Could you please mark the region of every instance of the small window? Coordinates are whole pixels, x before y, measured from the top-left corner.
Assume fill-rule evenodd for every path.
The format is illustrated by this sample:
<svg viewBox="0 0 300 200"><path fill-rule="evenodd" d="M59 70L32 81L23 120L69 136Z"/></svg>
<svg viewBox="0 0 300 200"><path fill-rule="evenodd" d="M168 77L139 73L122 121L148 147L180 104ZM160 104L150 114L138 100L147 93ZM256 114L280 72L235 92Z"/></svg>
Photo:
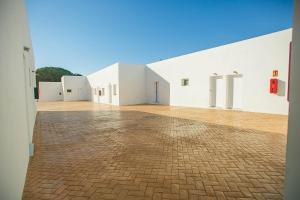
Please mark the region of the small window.
<svg viewBox="0 0 300 200"><path fill-rule="evenodd" d="M62 95L61 91L60 93L59 91L59 95Z"/></svg>
<svg viewBox="0 0 300 200"><path fill-rule="evenodd" d="M189 84L189 79L182 79L181 82L181 86L188 86Z"/></svg>
<svg viewBox="0 0 300 200"><path fill-rule="evenodd" d="M113 94L116 95L117 95L117 85L115 83L113 86Z"/></svg>
<svg viewBox="0 0 300 200"><path fill-rule="evenodd" d="M102 88L102 96L106 95L105 94L105 88Z"/></svg>
<svg viewBox="0 0 300 200"><path fill-rule="evenodd" d="M67 89L67 93L71 93L73 91L71 89Z"/></svg>
<svg viewBox="0 0 300 200"><path fill-rule="evenodd" d="M98 91L98 96L101 96L101 90Z"/></svg>

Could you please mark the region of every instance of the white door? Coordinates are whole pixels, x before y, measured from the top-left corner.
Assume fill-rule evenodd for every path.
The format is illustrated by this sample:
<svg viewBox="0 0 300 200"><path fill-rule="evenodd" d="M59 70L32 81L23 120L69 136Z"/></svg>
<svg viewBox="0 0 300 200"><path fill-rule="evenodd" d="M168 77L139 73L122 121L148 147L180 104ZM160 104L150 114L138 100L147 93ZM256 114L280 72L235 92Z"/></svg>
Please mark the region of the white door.
<svg viewBox="0 0 300 200"><path fill-rule="evenodd" d="M108 88L109 92L109 102L111 105L112 101L112 86L110 83Z"/></svg>
<svg viewBox="0 0 300 200"><path fill-rule="evenodd" d="M224 108L224 101L223 86L223 79L219 78L217 79L216 80L216 107L222 108L223 106Z"/></svg>
<svg viewBox="0 0 300 200"><path fill-rule="evenodd" d="M78 100L80 101L85 100L85 94L83 89L82 88L78 88Z"/></svg>
<svg viewBox="0 0 300 200"><path fill-rule="evenodd" d="M241 109L242 107L242 77L234 77L233 80L233 109Z"/></svg>
<svg viewBox="0 0 300 200"><path fill-rule="evenodd" d="M27 55L29 55L27 51L24 51L23 53L23 57L24 77L24 89L26 108L26 112L27 132L28 136L29 152L30 156L34 155L33 154L33 149L34 147L32 143L32 139L34 127L34 121L33 116L35 116L34 110L33 110L35 102L33 101L34 95L33 89L35 85L33 82L32 77L32 72L33 72L29 61L30 57Z"/></svg>
<svg viewBox="0 0 300 200"><path fill-rule="evenodd" d="M30 98L29 94L28 87L30 83L29 75L29 71L30 69L27 62L27 55L25 51L23 54L23 58L24 76L24 87L25 95L26 111L26 115L27 129L28 139L29 145L31 142L31 138L30 121L30 117L29 110L28 105L29 107Z"/></svg>
<svg viewBox="0 0 300 200"><path fill-rule="evenodd" d="M157 81L155 81L154 85L154 89L155 95L154 93L155 97L154 102L157 103L159 103L159 92L158 94L159 90L159 82Z"/></svg>
<svg viewBox="0 0 300 200"><path fill-rule="evenodd" d="M209 106L211 107L215 107L216 105L216 77L210 77L209 80Z"/></svg>

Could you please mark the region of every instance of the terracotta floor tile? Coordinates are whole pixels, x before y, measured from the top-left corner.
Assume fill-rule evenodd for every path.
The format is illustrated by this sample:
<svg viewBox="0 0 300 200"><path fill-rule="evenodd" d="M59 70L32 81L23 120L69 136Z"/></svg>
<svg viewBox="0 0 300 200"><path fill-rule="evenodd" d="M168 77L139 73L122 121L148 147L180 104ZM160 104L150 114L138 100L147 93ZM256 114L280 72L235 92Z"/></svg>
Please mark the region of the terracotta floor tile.
<svg viewBox="0 0 300 200"><path fill-rule="evenodd" d="M287 116L208 109L198 109L153 105L145 105L120 107L96 104L89 102L55 102L50 103L39 103L39 110L34 132L35 154L30 161L23 195L23 199L177 199L231 199L237 198L278 199L282 198L282 193L284 173Z"/></svg>

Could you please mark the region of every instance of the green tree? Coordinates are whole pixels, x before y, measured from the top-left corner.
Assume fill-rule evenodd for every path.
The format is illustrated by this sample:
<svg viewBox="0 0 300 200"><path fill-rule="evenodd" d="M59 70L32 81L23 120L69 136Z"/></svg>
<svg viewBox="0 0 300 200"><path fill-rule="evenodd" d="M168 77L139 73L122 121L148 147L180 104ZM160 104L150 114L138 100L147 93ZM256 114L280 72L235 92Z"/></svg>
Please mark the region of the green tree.
<svg viewBox="0 0 300 200"><path fill-rule="evenodd" d="M48 82L59 82L61 81L61 77L64 76L68 75L73 76L82 76L79 74L74 74L71 72L63 68L57 67L41 67L43 68L38 68L36 71L36 78L37 82L43 81Z"/></svg>

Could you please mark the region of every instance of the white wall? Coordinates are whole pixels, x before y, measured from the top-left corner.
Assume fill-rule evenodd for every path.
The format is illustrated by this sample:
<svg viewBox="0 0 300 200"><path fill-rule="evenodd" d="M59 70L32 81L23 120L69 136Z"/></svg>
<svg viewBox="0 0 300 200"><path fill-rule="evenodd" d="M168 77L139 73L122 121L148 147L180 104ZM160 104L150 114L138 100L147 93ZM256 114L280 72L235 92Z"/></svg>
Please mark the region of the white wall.
<svg viewBox="0 0 300 200"><path fill-rule="evenodd" d="M173 73L168 69L166 67L162 66L162 68L159 72L161 73L156 73L155 71L148 67L146 67L146 102L150 104L158 104L169 105L170 103L170 83L163 77L168 77L168 73L169 74ZM156 87L155 82L158 82L158 88L156 92ZM157 94L157 99L156 97Z"/></svg>
<svg viewBox="0 0 300 200"><path fill-rule="evenodd" d="M290 75L290 100L289 115L287 141L286 166L285 180L284 199L289 200L300 199L300 192L299 188L300 184L300 161L299 157L300 153L300 131L300 122L299 124L300 115L300 58L300 2L296 0L294 4L293 34L292 51L292 58Z"/></svg>
<svg viewBox="0 0 300 200"><path fill-rule="evenodd" d="M11 200L21 199L23 189L24 185L29 157L29 144L31 143L36 111L33 89L35 85L34 82L34 64L33 55L24 2L19 0L0 0L0 42L1 46L0 53L0 88L1 92L0 109L0 189L0 199ZM24 51L24 46L29 47L28 51Z"/></svg>
<svg viewBox="0 0 300 200"><path fill-rule="evenodd" d="M79 101L90 100L90 90L88 82L86 76L63 76L61 80L62 80L63 96L64 101ZM68 92L68 90L71 90L71 92Z"/></svg>
<svg viewBox="0 0 300 200"><path fill-rule="evenodd" d="M112 94L112 100L111 104L114 105L119 105L119 65L120 64L116 63L101 70L87 76L87 78L90 88L92 101L99 103L110 104L109 99L109 87L111 84L112 88L115 83L117 87L117 91L116 95ZM104 89L104 96L100 96L98 95L98 91L102 89L103 87ZM96 95L94 92L95 88L96 90Z"/></svg>
<svg viewBox="0 0 300 200"><path fill-rule="evenodd" d="M283 114L287 114L288 110L288 103L286 99L288 71L288 66L289 44L291 40L291 29L274 33L206 50L153 63L146 65L150 68L147 71L147 97L149 103L153 103L154 95L153 85L155 80L161 80L163 87L160 87L160 103L178 106L209 107L209 77L215 73L219 75L228 75L236 71L243 76L242 110L249 111ZM279 79L285 83L285 96L280 96L269 93L269 81L272 76L272 70L279 70ZM189 86L181 86L181 78L189 78Z"/></svg>
<svg viewBox="0 0 300 200"><path fill-rule="evenodd" d="M127 105L131 104L156 103L177 106L204 107L210 107L210 77L213 76L223 77L222 82L222 93L219 89L217 93L223 94L223 100L218 98L217 102L224 108L231 108L235 105L234 100L238 100L242 110L246 111L272 113L279 114L287 114L288 110L287 91L288 68L289 56L289 44L291 40L291 29L282 31L214 48L193 53L145 65L127 64L123 64L117 63L85 77L65 76L62 80L65 101L84 100L90 99L95 102L117 105ZM279 75L280 91L276 94L270 94L269 89L273 70L279 70ZM239 77L241 88L240 97L233 96L234 90L236 81L232 77ZM84 98L79 98L78 91L79 88L85 88ZM180 84L182 79L189 79L189 86L183 86ZM110 95L112 89L116 84L118 93ZM158 82L158 90L156 93L155 82ZM103 93L104 89L104 95L99 96L99 91ZM67 89L72 89L71 93L67 93ZM231 90L228 86L232 86Z"/></svg>
<svg viewBox="0 0 300 200"><path fill-rule="evenodd" d="M63 94L62 83L60 82L39 82L39 101L62 101L63 99Z"/></svg>
<svg viewBox="0 0 300 200"><path fill-rule="evenodd" d="M120 101L120 105L140 104L144 104L147 103L146 92L146 69L145 65L137 64L128 64L120 63L119 65L119 69Z"/></svg>
<svg viewBox="0 0 300 200"><path fill-rule="evenodd" d="M135 64L116 63L114 64L94 73L87 76L88 81L91 88L91 97L92 101L99 103L118 105L141 104L147 102L146 97L146 78L145 65ZM114 94L113 88L116 84L116 94ZM102 95L99 97L99 90L101 90ZM110 89L113 95L110 97ZM104 89L104 96L103 93L103 87ZM112 99L110 103L110 98Z"/></svg>

